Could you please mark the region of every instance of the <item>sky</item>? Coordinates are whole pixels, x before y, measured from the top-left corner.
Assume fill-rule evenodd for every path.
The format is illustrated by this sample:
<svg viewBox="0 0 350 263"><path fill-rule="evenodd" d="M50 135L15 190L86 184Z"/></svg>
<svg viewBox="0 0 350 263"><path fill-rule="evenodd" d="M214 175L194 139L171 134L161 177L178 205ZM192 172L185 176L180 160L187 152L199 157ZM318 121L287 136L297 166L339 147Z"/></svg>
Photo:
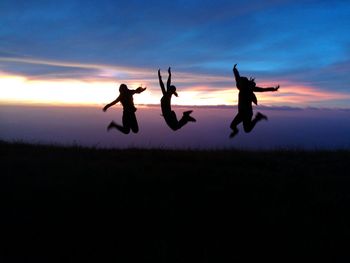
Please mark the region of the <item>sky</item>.
<svg viewBox="0 0 350 263"><path fill-rule="evenodd" d="M63 0L59 1L41 0L0 0L0 140L19 140L38 142L72 144L76 143L88 146L115 147L129 147L218 148L233 147L253 149L280 147L331 148L350 148L350 1L308 0L301 1L275 0L221 1L193 0L169 1ZM241 75L255 78L259 87L281 86L278 92L257 93L258 105L253 107L255 112L262 111L270 120L260 122L251 133L245 134L239 125L240 133L233 140L227 139L230 132L229 125L237 112L238 92L232 72L232 66L237 63ZM106 128L110 121L121 122L123 108L119 103L105 114L101 108L119 95L118 88L123 82L130 88L147 87L146 91L134 96L140 129L139 134L122 135L114 131L107 133ZM176 86L179 96L171 99L179 118L182 111L192 109L197 122L188 124L179 131L174 132L167 127L161 115L159 104L161 96L157 73L160 68L165 83L169 65L172 69L172 84Z"/></svg>
<svg viewBox="0 0 350 263"><path fill-rule="evenodd" d="M231 67L237 62L241 75L255 77L258 85L264 87L281 85L279 92L258 94L259 104L265 106L288 107L350 108L350 33L350 1L285 1L281 0L219 1L121 1L107 0L91 1L67 0L55 1L1 0L0 5L0 104L27 104L72 105L103 105L116 98L120 84L125 83L131 88L147 85L147 91L135 98L136 104L159 104L161 94L157 78L157 70L161 67L163 79L167 78L167 67L172 66L173 84L177 86L179 97L172 100L175 105L237 105L237 93Z"/></svg>

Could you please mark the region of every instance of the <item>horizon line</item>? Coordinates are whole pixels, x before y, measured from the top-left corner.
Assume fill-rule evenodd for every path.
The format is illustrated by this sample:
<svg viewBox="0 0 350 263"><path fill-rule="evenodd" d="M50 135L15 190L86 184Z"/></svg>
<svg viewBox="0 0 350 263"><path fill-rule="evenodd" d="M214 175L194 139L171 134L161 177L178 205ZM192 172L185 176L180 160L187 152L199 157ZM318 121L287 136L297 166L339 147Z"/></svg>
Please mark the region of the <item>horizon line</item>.
<svg viewBox="0 0 350 263"><path fill-rule="evenodd" d="M63 107L70 108L97 108L101 107L102 108L105 104L93 104L63 103L56 103L34 102L12 102L0 101L0 107L6 106L25 107L52 107L65 108ZM275 105L274 105L256 105L253 109L281 110L339 110L350 111L350 107L322 107L308 106L304 107L300 106ZM173 104L172 107L175 108L189 107L196 108L202 108L200 109L209 108L224 109L237 108L239 104L228 104L206 105L197 105L177 104ZM135 102L135 107L160 107L160 103L158 104L151 104L153 103L145 104L141 103L137 104ZM121 108L123 107L120 105L118 106Z"/></svg>

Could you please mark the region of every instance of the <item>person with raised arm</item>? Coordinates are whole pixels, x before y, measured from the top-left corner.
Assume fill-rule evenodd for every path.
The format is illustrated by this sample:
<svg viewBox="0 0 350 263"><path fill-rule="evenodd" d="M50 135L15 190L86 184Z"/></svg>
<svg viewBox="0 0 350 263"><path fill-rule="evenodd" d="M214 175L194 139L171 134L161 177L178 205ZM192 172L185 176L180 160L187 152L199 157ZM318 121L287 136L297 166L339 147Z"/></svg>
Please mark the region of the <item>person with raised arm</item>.
<svg viewBox="0 0 350 263"><path fill-rule="evenodd" d="M119 88L120 95L113 101L105 106L103 109L104 113L110 107L114 105L119 102L123 105L123 112L122 121L123 125L118 124L113 121L108 125L107 129L108 131L114 128L125 134L129 134L130 130L136 134L139 130L138 124L135 113L137 109L134 105L133 99L133 95L137 93L138 94L146 90L146 86L145 88L140 87L135 90L129 90L126 84L121 84Z"/></svg>
<svg viewBox="0 0 350 263"><path fill-rule="evenodd" d="M158 69L158 74L159 82L162 92L163 95L161 99L161 104L162 114L167 124L171 129L175 131L181 128L189 122L196 122L196 120L191 116L192 110L183 112L183 117L179 120L178 121L176 114L171 108L171 101L172 95L174 95L178 98L178 95L176 91L176 87L173 85L171 85L171 69L169 66L168 70L168 74L169 74L167 82L167 88L165 89L163 81L161 76L160 69Z"/></svg>
<svg viewBox="0 0 350 263"><path fill-rule="evenodd" d="M236 86L239 91L238 98L238 112L237 114L231 123L230 127L232 131L229 138L233 138L239 131L237 127L243 121L243 127L245 132L248 133L252 131L258 121L267 120L267 116L266 116L259 112L256 115L254 119L252 119L253 115L253 111L252 102L257 105L257 99L254 92L258 92L277 91L281 87L278 85L275 87L271 87L265 88L257 87L254 78L249 78L240 76L236 63L233 68L233 72L235 77L236 82Z"/></svg>

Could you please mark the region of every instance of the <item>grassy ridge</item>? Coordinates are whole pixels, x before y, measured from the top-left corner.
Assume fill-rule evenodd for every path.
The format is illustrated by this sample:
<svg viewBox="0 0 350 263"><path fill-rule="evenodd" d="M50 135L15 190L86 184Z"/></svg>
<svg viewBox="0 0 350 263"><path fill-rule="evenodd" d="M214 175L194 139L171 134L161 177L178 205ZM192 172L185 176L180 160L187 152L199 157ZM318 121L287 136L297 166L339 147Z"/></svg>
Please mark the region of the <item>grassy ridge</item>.
<svg viewBox="0 0 350 263"><path fill-rule="evenodd" d="M241 261L257 256L270 258L277 257L276 251L283 251L282 261L305 251L311 254L319 250L324 252L334 248L339 251L332 256L343 258L342 249L346 250L350 229L348 212L350 197L350 151L344 151L196 151L142 150L138 149L122 150L102 150L77 147L62 147L6 143L0 142L2 220L7 233L3 235L7 245L3 247L0 259L4 262L32 261L53 262L106 261L110 258L124 262L140 261L165 262L232 262L235 258Z"/></svg>

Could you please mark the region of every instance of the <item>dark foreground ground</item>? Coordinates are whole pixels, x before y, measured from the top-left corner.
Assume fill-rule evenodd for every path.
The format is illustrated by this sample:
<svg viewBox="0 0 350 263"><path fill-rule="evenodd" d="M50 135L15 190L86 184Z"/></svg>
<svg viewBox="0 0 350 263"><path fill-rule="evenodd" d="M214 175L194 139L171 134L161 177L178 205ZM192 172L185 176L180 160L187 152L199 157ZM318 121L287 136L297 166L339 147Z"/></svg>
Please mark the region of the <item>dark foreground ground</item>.
<svg viewBox="0 0 350 263"><path fill-rule="evenodd" d="M318 151L312 152L290 151L249 152L241 151L178 151L156 150L103 150L15 144L0 142L0 157L1 239L3 243L1 247L0 262L211 262L244 262L253 259L283 261L321 258L334 261L347 262L350 232L350 151Z"/></svg>

